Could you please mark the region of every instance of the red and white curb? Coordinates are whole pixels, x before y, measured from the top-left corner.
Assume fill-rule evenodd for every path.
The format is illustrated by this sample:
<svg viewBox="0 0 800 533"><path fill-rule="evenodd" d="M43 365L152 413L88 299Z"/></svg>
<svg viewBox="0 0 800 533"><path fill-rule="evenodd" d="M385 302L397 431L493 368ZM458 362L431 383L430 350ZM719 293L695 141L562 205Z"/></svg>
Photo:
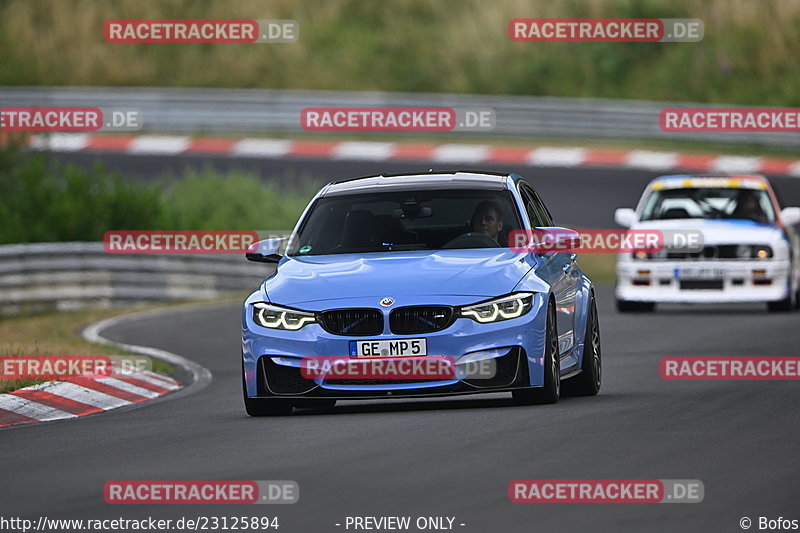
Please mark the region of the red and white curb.
<svg viewBox="0 0 800 533"><path fill-rule="evenodd" d="M157 135L124 136L63 133L31 136L29 146L34 149L61 152L110 152L137 155L190 155L194 154L223 155L233 157L268 158L289 157L330 159L335 160L427 162L469 164L517 164L550 167L616 167L657 171L679 170L701 172L737 173L741 174L758 173L800 177L800 159L668 152L641 150L598 149L578 147L547 147L501 146L477 144L447 144L344 141L323 141L253 138L229 139Z"/></svg>
<svg viewBox="0 0 800 533"><path fill-rule="evenodd" d="M24 388L8 394L0 394L0 427L27 423L48 421L88 415L150 400L180 388L180 384L170 377L147 371L121 371L110 377L89 378L85 377L76 377L61 381L52 381Z"/></svg>
<svg viewBox="0 0 800 533"><path fill-rule="evenodd" d="M0 395L0 428L22 424L74 418L127 406L140 405L169 393L169 398L177 398L197 391L211 383L212 376L209 370L195 362L173 353L155 348L112 341L102 335L102 330L133 320L150 318L174 314L179 307L171 307L122 315L103 320L87 326L81 333L82 337L89 342L114 346L127 352L149 356L182 368L188 377L186 383L181 383L167 376L148 371L121 371L113 377L104 377L95 379L79 378L48 382ZM208 304L190 304L181 308L208 307Z"/></svg>

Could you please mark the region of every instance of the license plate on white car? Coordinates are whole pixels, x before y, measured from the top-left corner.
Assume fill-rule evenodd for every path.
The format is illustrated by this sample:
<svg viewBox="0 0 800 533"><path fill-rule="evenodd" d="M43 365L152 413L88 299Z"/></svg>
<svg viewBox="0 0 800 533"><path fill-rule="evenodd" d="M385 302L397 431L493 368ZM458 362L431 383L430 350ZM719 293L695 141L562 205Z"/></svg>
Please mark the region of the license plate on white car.
<svg viewBox="0 0 800 533"><path fill-rule="evenodd" d="M699 267L684 267L675 269L675 278L679 280L719 280L724 278L724 272L721 268Z"/></svg>
<svg viewBox="0 0 800 533"><path fill-rule="evenodd" d="M363 341L350 341L349 346L351 356L361 358L402 357L414 357L427 355L427 346L426 339L422 338L418 339L377 340Z"/></svg>

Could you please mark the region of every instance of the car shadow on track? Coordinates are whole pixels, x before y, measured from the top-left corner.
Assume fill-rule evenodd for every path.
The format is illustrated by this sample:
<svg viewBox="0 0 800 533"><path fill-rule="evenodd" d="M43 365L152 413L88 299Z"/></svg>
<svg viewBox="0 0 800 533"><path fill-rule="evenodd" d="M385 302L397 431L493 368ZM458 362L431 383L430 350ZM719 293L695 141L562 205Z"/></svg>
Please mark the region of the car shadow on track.
<svg viewBox="0 0 800 533"><path fill-rule="evenodd" d="M615 394L602 394L591 398L569 397L562 397L557 404L547 405L517 405L510 396L504 397L461 399L457 398L435 399L399 399L386 401L380 400L375 402L351 401L340 401L334 408L300 408L294 410L292 416L362 414L400 412L458 410L496 408L509 409L513 408L522 409L554 410L572 403L597 402L606 403L602 400L616 399L621 395Z"/></svg>
<svg viewBox="0 0 800 533"><path fill-rule="evenodd" d="M672 304L663 304L658 306L655 312L649 313L626 314L625 317L644 316L648 316L656 318L660 315L702 315L706 316L723 315L737 315L741 316L750 315L773 315L767 312L766 304L752 304L743 306L739 305L723 306L696 306L692 305L688 306L683 306ZM773 316L780 316L780 314L776 314Z"/></svg>

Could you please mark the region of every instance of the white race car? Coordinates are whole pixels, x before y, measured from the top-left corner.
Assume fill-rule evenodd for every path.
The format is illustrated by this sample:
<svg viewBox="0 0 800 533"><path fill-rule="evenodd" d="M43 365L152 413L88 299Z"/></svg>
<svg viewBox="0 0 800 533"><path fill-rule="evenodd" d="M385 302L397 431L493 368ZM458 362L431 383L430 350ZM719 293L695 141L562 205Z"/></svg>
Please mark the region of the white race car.
<svg viewBox="0 0 800 533"><path fill-rule="evenodd" d="M673 303L766 302L770 311L788 311L797 307L800 300L800 240L794 226L800 222L800 207L786 207L781 211L774 192L764 176L749 175L698 176L675 175L656 178L647 186L636 210L621 208L616 210L615 219L618 224L629 229L668 232L701 232L703 240L701 247L692 251L671 249L667 246L657 251L639 251L619 255L616 271L616 294L617 308L620 312L653 311L657 302Z"/></svg>

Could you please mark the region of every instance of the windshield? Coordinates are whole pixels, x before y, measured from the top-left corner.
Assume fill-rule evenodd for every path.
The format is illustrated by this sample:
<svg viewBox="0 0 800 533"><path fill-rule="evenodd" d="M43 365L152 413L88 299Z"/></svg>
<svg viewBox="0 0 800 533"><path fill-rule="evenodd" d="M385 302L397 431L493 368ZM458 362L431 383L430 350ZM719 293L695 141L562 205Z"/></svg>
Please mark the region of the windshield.
<svg viewBox="0 0 800 533"><path fill-rule="evenodd" d="M506 247L509 232L521 228L518 214L509 191L457 190L438 190L406 191L376 194L359 194L321 198L317 200L296 235L288 255L297 256L372 252Z"/></svg>
<svg viewBox="0 0 800 533"><path fill-rule="evenodd" d="M706 219L743 219L763 223L775 223L775 214L768 193L764 190L725 188L684 188L652 191L646 202L640 220L691 219L701 218Z"/></svg>

